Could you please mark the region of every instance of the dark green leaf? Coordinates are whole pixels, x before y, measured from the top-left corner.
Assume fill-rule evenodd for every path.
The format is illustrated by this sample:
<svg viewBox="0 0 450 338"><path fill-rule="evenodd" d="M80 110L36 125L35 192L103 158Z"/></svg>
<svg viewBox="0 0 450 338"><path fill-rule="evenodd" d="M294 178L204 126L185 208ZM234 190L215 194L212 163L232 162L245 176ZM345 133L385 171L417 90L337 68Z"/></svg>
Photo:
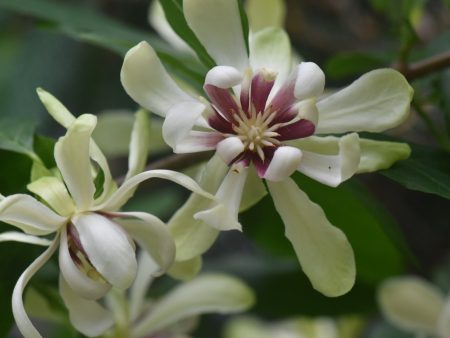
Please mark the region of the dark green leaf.
<svg viewBox="0 0 450 338"><path fill-rule="evenodd" d="M338 54L329 59L325 66L326 75L334 79L341 79L347 77L357 76L374 69L382 67L389 63L389 58L383 56L375 55L372 53L360 53L356 52L343 53Z"/></svg>
<svg viewBox="0 0 450 338"><path fill-rule="evenodd" d="M241 22L244 38L245 46L246 44L247 53L249 53L249 23L247 15L245 11L244 5L242 0L238 0L239 10L240 14Z"/></svg>
<svg viewBox="0 0 450 338"><path fill-rule="evenodd" d="M187 23L183 13L183 7L182 0L168 0L160 2L164 10L167 20L173 29L195 52L201 61L207 68L211 68L215 66L215 62L207 52L203 45L201 43L190 28Z"/></svg>
<svg viewBox="0 0 450 338"><path fill-rule="evenodd" d="M26 187L30 180L30 173L32 161L29 157L20 153L0 150L0 193L6 196L12 194L25 191Z"/></svg>
<svg viewBox="0 0 450 338"><path fill-rule="evenodd" d="M36 135L34 138L34 150L35 152L43 162L46 168L52 168L56 166L56 163L54 157L54 152L55 140L41 135Z"/></svg>
<svg viewBox="0 0 450 338"><path fill-rule="evenodd" d="M33 137L35 126L35 121L30 119L18 119L10 117L0 118L0 149L7 150L27 155L31 157L31 158L35 156L33 149Z"/></svg>
<svg viewBox="0 0 450 338"><path fill-rule="evenodd" d="M445 198L450 199L450 153L426 146L410 144L412 149L412 153L409 159L396 163L393 167L388 170L380 172L391 179L396 181L409 189L434 194Z"/></svg>

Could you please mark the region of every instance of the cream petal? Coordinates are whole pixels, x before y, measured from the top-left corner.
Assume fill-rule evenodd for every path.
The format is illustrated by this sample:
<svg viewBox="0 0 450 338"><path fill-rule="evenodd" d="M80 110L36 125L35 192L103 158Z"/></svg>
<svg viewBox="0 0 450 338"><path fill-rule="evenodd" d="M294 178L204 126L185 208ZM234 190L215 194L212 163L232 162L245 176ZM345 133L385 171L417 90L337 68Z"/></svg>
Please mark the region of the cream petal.
<svg viewBox="0 0 450 338"><path fill-rule="evenodd" d="M70 193L79 211L83 211L88 209L92 206L95 189L91 172L91 164L89 155L90 139L93 130L96 124L96 116L86 114L80 116L69 128L65 136L61 137L55 144L55 160Z"/></svg>
<svg viewBox="0 0 450 338"><path fill-rule="evenodd" d="M450 338L450 296L447 296L445 302L444 307L439 317L438 321L438 325L437 329L439 337L444 338Z"/></svg>
<svg viewBox="0 0 450 338"><path fill-rule="evenodd" d="M232 66L242 72L248 67L248 58L243 33L237 1L219 0L213 2L209 0L183 0L183 6L184 14L188 24L203 45L218 65Z"/></svg>
<svg viewBox="0 0 450 338"><path fill-rule="evenodd" d="M178 322L196 315L213 312L223 314L240 312L250 307L254 302L254 295L251 289L241 281L233 277L217 274L211 274L198 277L191 281L183 283L160 300L154 307L150 313L137 323L132 332L133 336L138 338L150 335L169 326Z"/></svg>
<svg viewBox="0 0 450 338"><path fill-rule="evenodd" d="M71 289L84 298L93 300L101 298L108 292L112 285L102 281L97 281L90 278L75 265L69 252L66 228L61 233L61 237L59 253L59 264L60 270L64 278L70 286Z"/></svg>
<svg viewBox="0 0 450 338"><path fill-rule="evenodd" d="M112 215L119 218L117 220L133 239L138 242L141 247L146 250L151 257L158 265L159 269L155 275L160 275L168 270L175 258L175 244L166 225L157 217L151 214L142 212L117 212ZM121 218L127 218L126 220Z"/></svg>
<svg viewBox="0 0 450 338"><path fill-rule="evenodd" d="M194 215L195 219L204 221L207 224L221 231L230 230L238 230L242 231L242 227L238 220L239 208L248 171L248 168L231 168L227 175L226 175L215 196L217 205L207 210L199 212Z"/></svg>
<svg viewBox="0 0 450 338"><path fill-rule="evenodd" d="M303 151L303 156L299 166L298 165L298 170L304 174L324 184L335 187L344 181L352 177L357 171L360 160L360 156L359 137L355 132L342 137L339 140L339 151L337 155L326 155L305 151Z"/></svg>
<svg viewBox="0 0 450 338"><path fill-rule="evenodd" d="M323 72L320 67L316 64L312 62L301 62L297 68L297 76L295 84L294 92L294 96L299 100L301 100L320 96L323 92L325 85L325 76Z"/></svg>
<svg viewBox="0 0 450 338"><path fill-rule="evenodd" d="M344 233L339 229L335 227L328 221L324 212L320 206L312 202L305 193L300 190L292 179L289 178L281 182L267 182L274 204L284 223L286 236L292 244L303 270L316 290L330 297L336 297L345 294L354 286L356 270L353 251Z"/></svg>
<svg viewBox="0 0 450 338"><path fill-rule="evenodd" d="M241 140L237 137L231 136L233 137L228 137L218 143L216 151L217 153L222 159L225 163L229 164L240 154L244 151L245 147Z"/></svg>
<svg viewBox="0 0 450 338"><path fill-rule="evenodd" d="M137 261L136 261L134 244L124 229L109 218L93 213L76 216L73 220L73 223L78 232L81 244L86 253L89 260L95 268L110 284L119 289L123 290L128 288L134 280L137 270Z"/></svg>
<svg viewBox="0 0 450 338"><path fill-rule="evenodd" d="M253 32L256 32L265 28L270 27L278 27L283 28L286 14L286 6L284 0L247 0L245 3L246 7L246 11L248 18L250 27Z"/></svg>
<svg viewBox="0 0 450 338"><path fill-rule="evenodd" d="M320 118L316 133L342 133L351 131L360 132L358 131L380 132L394 127L402 123L408 116L410 109L410 103L413 94L413 90L409 85L406 79L398 72L392 69L378 69L365 74L358 79L349 86L322 100L317 105L319 110Z"/></svg>
<svg viewBox="0 0 450 338"><path fill-rule="evenodd" d="M436 287L427 281L417 277L398 277L386 280L380 287L378 293L378 302L384 315L395 325L408 331L425 333L433 335L437 334L437 328L439 316L444 307L444 294Z"/></svg>
<svg viewBox="0 0 450 338"><path fill-rule="evenodd" d="M263 182L257 173L254 166L249 166L248 173L244 188L239 212L242 212L248 209L257 203L263 198L267 195L267 190Z"/></svg>
<svg viewBox="0 0 450 338"><path fill-rule="evenodd" d="M25 311L23 301L23 292L29 281L36 272L47 262L58 246L58 237L56 237L48 248L24 271L18 280L14 288L12 298L12 308L15 321L19 330L24 337L29 338L42 338L42 337L31 322Z"/></svg>
<svg viewBox="0 0 450 338"><path fill-rule="evenodd" d="M174 104L185 101L194 101L194 99L182 90L169 75L162 64L154 50L149 44L143 41L129 50L125 56L124 62L121 71L121 81L124 88L128 95L140 105L152 112L156 114L164 117L168 111Z"/></svg>
<svg viewBox="0 0 450 338"><path fill-rule="evenodd" d="M75 123L76 118L61 102L48 92L41 88L37 88L37 93L41 101L46 108L49 114L61 125L67 129L74 121Z"/></svg>
<svg viewBox="0 0 450 338"><path fill-rule="evenodd" d="M96 206L95 210L115 211L124 205L133 194L135 186L148 179L155 178L165 179L178 184L206 198L213 198L210 194L206 192L191 178L183 174L173 171L160 169L162 170L154 170L146 171L135 176L124 182L120 188L112 194L110 198L102 205Z"/></svg>
<svg viewBox="0 0 450 338"><path fill-rule="evenodd" d="M96 337L102 334L112 327L114 323L111 313L96 301L82 298L75 292L70 287L61 275L60 277L59 282L59 288L60 294L69 312L69 318L72 325L80 332L84 335L90 337Z"/></svg>
<svg viewBox="0 0 450 338"><path fill-rule="evenodd" d="M25 232L32 235L45 235L56 231L66 223L67 219L58 215L46 206L27 194L16 194L7 197L0 201L0 221L10 224L19 228Z"/></svg>
<svg viewBox="0 0 450 338"><path fill-rule="evenodd" d="M275 152L273 157L264 175L264 178L271 181L281 181L287 178L293 174L296 170L300 163L302 158L302 151L294 147L287 146L283 146L278 148Z"/></svg>
<svg viewBox="0 0 450 338"><path fill-rule="evenodd" d="M173 105L168 111L164 122L162 131L164 140L174 149L178 144L183 144L183 139L187 136L203 113L207 108L203 103L192 101L183 101Z"/></svg>
<svg viewBox="0 0 450 338"><path fill-rule="evenodd" d="M202 267L203 261L201 256L198 256L191 259L183 261L175 261L173 265L169 268L168 274L173 278L180 280L190 280L196 276L200 271Z"/></svg>
<svg viewBox="0 0 450 338"><path fill-rule="evenodd" d="M44 238L37 237L35 236L13 231L10 231L6 232L0 233L0 242L12 241L30 244L45 246L49 246L52 242Z"/></svg>
<svg viewBox="0 0 450 338"><path fill-rule="evenodd" d="M212 85L224 89L228 89L240 84L242 81L243 77L240 71L235 68L231 66L217 66L208 71L205 78L205 85Z"/></svg>
<svg viewBox="0 0 450 338"><path fill-rule="evenodd" d="M189 153L207 151L216 149L218 143L223 139L223 135L215 131L211 132L195 131L191 131L188 135L177 144L174 149L174 153Z"/></svg>

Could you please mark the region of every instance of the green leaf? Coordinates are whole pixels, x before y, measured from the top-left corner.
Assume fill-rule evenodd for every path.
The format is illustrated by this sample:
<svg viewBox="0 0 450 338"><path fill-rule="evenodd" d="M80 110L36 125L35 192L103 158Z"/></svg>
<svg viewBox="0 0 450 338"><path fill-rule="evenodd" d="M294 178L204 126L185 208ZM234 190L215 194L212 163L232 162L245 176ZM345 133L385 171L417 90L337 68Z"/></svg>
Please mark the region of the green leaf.
<svg viewBox="0 0 450 338"><path fill-rule="evenodd" d="M450 200L450 153L431 147L411 144L412 152L409 159L399 162L389 169L381 172L385 176L403 185L409 189L437 195Z"/></svg>
<svg viewBox="0 0 450 338"><path fill-rule="evenodd" d="M20 153L0 150L0 193L6 196L8 195L26 191L26 186L30 180L30 173L32 161L28 156Z"/></svg>
<svg viewBox="0 0 450 338"><path fill-rule="evenodd" d="M244 40L246 47L248 55L249 53L249 21L247 15L245 11L244 5L242 0L238 0L239 11L241 20L242 29L243 29Z"/></svg>
<svg viewBox="0 0 450 338"><path fill-rule="evenodd" d="M0 149L7 150L27 155L31 158L36 158L33 149L33 137L35 126L35 121L30 119L18 119L10 117L0 118Z"/></svg>
<svg viewBox="0 0 450 338"><path fill-rule="evenodd" d="M56 163L54 157L54 152L55 140L51 138L45 136L39 135L35 135L33 147L35 152L39 157L42 161L46 168L52 168L56 167Z"/></svg>
<svg viewBox="0 0 450 338"><path fill-rule="evenodd" d="M383 67L390 62L388 56L376 55L373 53L347 52L349 53L343 53L337 54L328 60L325 66L325 71L328 76L334 79L340 79L348 77L354 77L374 69Z"/></svg>
<svg viewBox="0 0 450 338"><path fill-rule="evenodd" d="M207 52L203 45L201 43L190 28L187 23L183 13L183 0L166 0L160 2L164 10L166 18L169 23L174 31L194 50L200 60L207 68L211 68L215 66L215 62Z"/></svg>

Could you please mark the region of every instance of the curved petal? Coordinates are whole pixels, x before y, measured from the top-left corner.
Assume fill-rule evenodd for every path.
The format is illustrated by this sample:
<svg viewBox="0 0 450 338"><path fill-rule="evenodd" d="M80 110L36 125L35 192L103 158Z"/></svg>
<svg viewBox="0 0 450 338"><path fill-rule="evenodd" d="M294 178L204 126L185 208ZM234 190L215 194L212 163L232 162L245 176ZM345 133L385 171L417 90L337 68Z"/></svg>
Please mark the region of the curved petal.
<svg viewBox="0 0 450 338"><path fill-rule="evenodd" d="M95 301L82 298L75 292L70 287L60 274L59 283L59 288L60 294L69 312L69 318L72 325L80 332L84 335L90 337L96 337L102 334L112 327L114 323L113 318L111 313L97 302Z"/></svg>
<svg viewBox="0 0 450 338"><path fill-rule="evenodd" d="M45 246L49 246L52 242L44 238L42 238L26 234L20 232L8 231L10 232L6 232L0 233L0 242L12 241L30 244Z"/></svg>
<svg viewBox="0 0 450 338"><path fill-rule="evenodd" d="M359 131L380 132L395 127L404 121L408 116L410 109L410 103L413 94L413 90L409 85L406 79L398 72L392 69L378 69L365 74L358 79L349 86L330 96L317 103L320 119L317 129L317 133L342 133L352 131Z"/></svg>
<svg viewBox="0 0 450 338"><path fill-rule="evenodd" d="M355 133L344 136L339 139L339 153L336 155L324 155L306 151L303 151L303 157L297 169L304 174L324 184L335 187L344 181L352 177L357 171L360 160L359 136Z"/></svg>
<svg viewBox="0 0 450 338"><path fill-rule="evenodd" d="M193 101L195 100L182 90L168 74L152 47L144 41L129 50L125 56L124 62L121 71L121 81L124 88L128 95L140 105L156 114L164 117L171 106L182 101Z"/></svg>
<svg viewBox="0 0 450 338"><path fill-rule="evenodd" d="M180 140L173 150L175 154L176 153L189 153L207 151L216 149L217 144L223 139L223 135L217 132L191 131L184 139Z"/></svg>
<svg viewBox="0 0 450 338"><path fill-rule="evenodd" d="M299 100L311 98L318 97L323 93L325 85L325 75L321 69L318 65L312 62L302 62L298 65L297 72L297 76L295 84L294 92L294 96Z"/></svg>
<svg viewBox="0 0 450 338"><path fill-rule="evenodd" d="M289 178L281 182L267 182L275 206L282 219L285 226L285 234L292 244L303 270L316 290L330 297L340 296L348 292L354 285L356 271L353 251L344 233L330 223L321 207L311 201L305 193L300 190L292 179Z"/></svg>
<svg viewBox="0 0 450 338"><path fill-rule="evenodd" d="M69 194L66 187L62 181L56 177L52 176L46 176L39 179L27 185L27 189L37 195L50 205L57 213L61 215L68 216L72 214L75 210L75 206L72 199Z"/></svg>
<svg viewBox="0 0 450 338"><path fill-rule="evenodd" d="M49 114L61 125L67 129L76 119L76 117L57 99L53 95L41 88L37 88L37 93L41 101L46 108Z"/></svg>
<svg viewBox="0 0 450 338"><path fill-rule="evenodd" d="M250 208L257 203L263 198L267 195L267 190L263 182L257 173L254 166L249 166L248 173L244 188L239 211L242 212Z"/></svg>
<svg viewBox="0 0 450 338"><path fill-rule="evenodd" d="M218 65L232 66L236 68L241 72L248 67L248 60L238 5L236 1L222 0L213 1L207 0L183 0L183 9L186 20L189 26Z"/></svg>
<svg viewBox="0 0 450 338"><path fill-rule="evenodd" d="M450 338L450 296L447 296L443 309L438 320L438 326L437 330L439 337L446 338Z"/></svg>
<svg viewBox="0 0 450 338"><path fill-rule="evenodd" d="M241 140L238 137L232 136L224 139L217 144L217 153L222 159L225 163L229 164L240 154L244 151L245 147Z"/></svg>
<svg viewBox="0 0 450 338"><path fill-rule="evenodd" d="M31 338L42 338L42 337L31 322L25 311L23 301L23 292L29 281L36 272L47 262L58 246L58 235L46 250L24 271L18 280L14 288L12 298L12 308L14 317L18 328L24 337Z"/></svg>
<svg viewBox="0 0 450 338"><path fill-rule="evenodd" d="M293 174L299 165L301 161L302 157L302 152L298 149L293 147L287 146L283 146L278 148L275 152L273 157L264 175L264 178L271 181L281 181L287 178Z"/></svg>
<svg viewBox="0 0 450 338"><path fill-rule="evenodd" d="M61 137L55 144L55 160L70 193L79 211L83 211L88 209L92 206L95 189L91 172L91 165L89 153L90 141L91 134L96 124L96 116L86 114L80 116L69 128L65 136Z"/></svg>
<svg viewBox="0 0 450 338"><path fill-rule="evenodd" d="M126 232L119 225L108 218L97 214L92 213L78 216L73 219L73 223L78 232L82 246L87 255L88 259L98 272L111 284L121 290L127 289L131 284L136 276L137 268L137 264L134 245Z"/></svg>
<svg viewBox="0 0 450 338"><path fill-rule="evenodd" d="M283 27L286 13L286 6L284 0L247 0L245 3L246 7L246 11L251 29L254 33L268 27Z"/></svg>
<svg viewBox="0 0 450 338"><path fill-rule="evenodd" d="M204 221L207 224L221 231L228 230L238 230L242 231L242 227L238 220L239 208L248 171L248 168L231 168L227 175L226 175L215 196L217 205L209 209L199 212L194 215L195 219Z"/></svg>
<svg viewBox="0 0 450 338"><path fill-rule="evenodd" d="M399 327L409 331L427 333L432 335L436 334L439 315L443 309L444 305L444 295L441 291L426 280L416 277L400 277L389 279L382 284L378 292L378 301L384 315L393 323Z"/></svg>
<svg viewBox="0 0 450 338"><path fill-rule="evenodd" d="M222 314L240 312L252 306L254 302L254 295L251 289L238 279L229 276L217 274L210 274L201 276L189 282L183 283L164 297L154 306L153 310L138 323L132 332L133 336L138 337L143 337L156 332L180 321L196 315L213 312Z"/></svg>
<svg viewBox="0 0 450 338"><path fill-rule="evenodd" d="M173 265L169 268L168 274L173 278L180 280L190 280L196 276L200 271L202 267L203 261L201 256L198 256L191 259L183 261L175 261Z"/></svg>
<svg viewBox="0 0 450 338"><path fill-rule="evenodd" d="M205 78L205 86L210 85L223 89L228 89L240 84L243 79L242 73L237 69L231 66L217 66L209 70Z"/></svg>
<svg viewBox="0 0 450 338"><path fill-rule="evenodd" d="M71 289L84 298L93 300L101 298L108 292L112 285L102 281L97 281L88 277L85 273L81 272L78 267L74 263L69 251L67 233L65 228L61 233L61 237L59 253L59 264L60 270L64 278L69 284Z"/></svg>
<svg viewBox="0 0 450 338"><path fill-rule="evenodd" d="M274 86L272 89L271 94L276 93L279 88L286 80L291 70L292 59L291 46L288 36L284 30L279 28L267 28L263 30L251 35L249 48L250 50L250 64L253 70L256 71L262 69L266 69L277 72L277 75ZM274 95L269 95L269 103L273 96Z"/></svg>
<svg viewBox="0 0 450 338"><path fill-rule="evenodd" d="M96 207L96 210L114 211L117 210L127 202L129 198L131 198L134 191L134 187L146 180L153 178L157 178L169 180L182 186L189 190L190 190L207 198L213 198L210 194L206 192L191 178L183 174L174 171L161 169L159 170L152 170L141 173L124 182L120 188L112 194L110 198L103 204Z"/></svg>
<svg viewBox="0 0 450 338"><path fill-rule="evenodd" d="M157 217L148 213L140 212L116 212L112 216L122 218L130 218L125 220L119 219L117 220L133 239L138 242L141 247L146 250L153 260L158 264L159 268L155 276L160 275L168 270L175 258L175 244L166 225Z"/></svg>
<svg viewBox="0 0 450 338"><path fill-rule="evenodd" d="M163 137L167 144L174 148L183 141L184 138L189 135L190 132L203 112L207 109L202 102L188 101L186 102L180 102L175 104L168 110L167 115L164 121L162 132L163 132Z"/></svg>
<svg viewBox="0 0 450 338"><path fill-rule="evenodd" d="M16 194L7 197L0 201L0 221L10 224L19 228L28 234L37 235L45 235L56 231L66 223L67 219L58 215L46 206L27 194Z"/></svg>
<svg viewBox="0 0 450 338"><path fill-rule="evenodd" d="M194 214L200 211L211 207L213 201L197 194L192 194L182 207L178 209L168 223L169 229L176 243L176 261L184 261L192 259L204 253L213 243L218 235L219 231L204 223L203 221L194 219ZM224 163L222 159L215 155L211 159L203 170L199 183L206 190L214 194L219 187L228 170L228 166Z"/></svg>

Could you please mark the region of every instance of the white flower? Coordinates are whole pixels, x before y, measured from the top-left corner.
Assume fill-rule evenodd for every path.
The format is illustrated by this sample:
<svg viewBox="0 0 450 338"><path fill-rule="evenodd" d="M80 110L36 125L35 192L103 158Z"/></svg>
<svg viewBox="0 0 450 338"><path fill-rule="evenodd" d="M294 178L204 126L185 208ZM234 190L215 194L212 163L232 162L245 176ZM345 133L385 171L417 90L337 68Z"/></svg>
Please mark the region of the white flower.
<svg viewBox="0 0 450 338"><path fill-rule="evenodd" d="M323 210L303 193L289 176L298 171L324 184L335 187L358 172L367 172L389 167L394 162L409 155L408 145L400 145L401 151L394 156L384 157L392 144L360 139L355 132L340 137L316 135L365 131L380 132L398 125L407 117L412 90L403 76L392 69L382 69L369 72L341 91L321 100L325 82L323 71L313 62L302 62L292 68L290 42L285 32L277 28L269 28L251 35L248 56L244 40L237 2L226 0L183 0L183 8L187 23L218 65L208 72L205 79L204 90L209 99L192 97L181 89L166 72L153 49L143 41L128 52L124 61L121 77L125 90L140 105L164 117L163 134L167 143L178 153L212 150L231 168L222 180L220 166L215 161L203 175L214 182L213 176L221 180L220 186L212 185L222 203L211 207L207 205L194 217L212 226L209 230L198 222L189 230L175 229L184 237L177 240L177 260L187 262L204 251L187 248L195 236L199 245L194 247L206 250L218 234L213 230L242 229L237 219L245 184L252 204L265 194L265 186L252 177L254 167L259 177L265 179L277 210L284 222L287 236L293 245L303 269L317 290L328 296L338 296L350 290L355 280L355 266L353 252L343 232L329 223ZM186 209L193 210L197 201L189 204ZM181 241L186 249L180 246Z"/></svg>
<svg viewBox="0 0 450 338"><path fill-rule="evenodd" d="M378 302L383 313L388 320L398 327L406 331L413 332L419 337L430 335L441 338L450 338L450 297L445 295L442 291L428 281L418 277L397 277L386 280L380 287L378 291Z"/></svg>
<svg viewBox="0 0 450 338"><path fill-rule="evenodd" d="M193 180L181 174L166 170L157 170L138 173L144 167L147 150L144 125L146 117L142 114L138 115L131 142L129 171L123 184L118 189L112 179L105 157L91 138L96 122L96 116L86 114L75 119L58 100L42 90L38 90L39 96L52 115L67 128L67 133L56 142L54 153L58 174L54 175L44 168L40 168L43 176L29 184L28 189L39 197L42 202L29 195L17 194L2 198L0 202L0 220L20 229L24 232L9 232L0 234L0 241L11 240L49 246L24 272L19 279L13 292L13 313L20 331L27 338L41 337L25 313L22 297L23 291L31 277L44 265L59 246L59 265L61 272L61 279L77 295L71 301L87 301L99 299L112 287L122 290L127 289L135 279L137 268L135 253L135 241L148 252L161 274L172 264L175 253L175 246L166 225L155 216L142 212L122 212L118 211L132 196L139 183L150 178L161 178L170 180L200 194L205 194ZM88 313L99 321L91 329L91 334L95 335L110 323L93 307ZM103 175L103 185L97 189L93 181L97 175ZM55 234L51 241L39 236L45 236Z"/></svg>

